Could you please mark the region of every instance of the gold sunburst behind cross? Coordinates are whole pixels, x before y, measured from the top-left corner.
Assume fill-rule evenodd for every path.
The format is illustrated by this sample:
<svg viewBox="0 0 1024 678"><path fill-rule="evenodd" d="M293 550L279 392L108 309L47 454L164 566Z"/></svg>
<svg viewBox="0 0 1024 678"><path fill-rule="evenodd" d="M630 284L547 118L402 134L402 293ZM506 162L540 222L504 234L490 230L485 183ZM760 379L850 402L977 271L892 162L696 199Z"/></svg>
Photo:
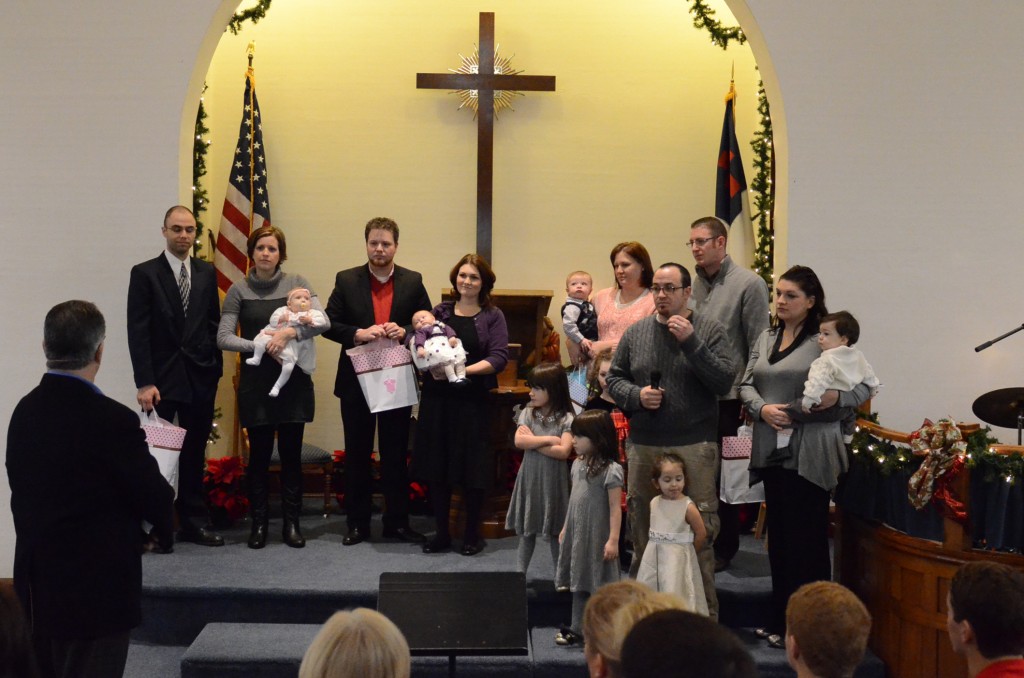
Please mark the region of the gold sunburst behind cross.
<svg viewBox="0 0 1024 678"><path fill-rule="evenodd" d="M511 104L515 96L526 96L522 93L514 90L495 90L493 93L495 118L498 118L501 111L506 109L515 111ZM512 69L511 63L512 57L504 57L499 55L500 45L495 45L494 56L494 73L498 75L518 75L524 71ZM462 63L458 69L447 69L451 72L463 74L479 74L479 51L477 47L471 57L459 55ZM473 111L475 120L478 110L478 90L463 89L455 92L459 97L461 101L459 109L468 108Z"/></svg>

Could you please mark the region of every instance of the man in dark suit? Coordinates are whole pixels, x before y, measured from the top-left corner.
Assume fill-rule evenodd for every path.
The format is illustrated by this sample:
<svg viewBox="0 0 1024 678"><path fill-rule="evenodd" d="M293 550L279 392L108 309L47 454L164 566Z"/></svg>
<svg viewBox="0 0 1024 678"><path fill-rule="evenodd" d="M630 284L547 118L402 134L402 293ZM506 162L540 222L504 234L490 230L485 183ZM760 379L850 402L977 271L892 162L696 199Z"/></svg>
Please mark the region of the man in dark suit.
<svg viewBox="0 0 1024 678"><path fill-rule="evenodd" d="M141 521L154 525L152 534L163 551L173 546L173 491L150 454L136 413L102 394L93 383L102 359L105 320L95 305L84 301L66 301L49 310L44 323L44 348L48 370L40 384L19 402L9 424L6 461L16 535L14 586L32 626L33 642L43 677L122 676L127 656L130 630L141 620L142 546Z"/></svg>
<svg viewBox="0 0 1024 678"><path fill-rule="evenodd" d="M179 525L178 540L209 546L222 546L224 539L207 528L208 514L203 487L205 451L213 420L217 385L222 373L222 354L215 344L220 312L215 269L211 264L190 256L196 236L196 222L191 210L182 206L174 206L165 214L162 232L166 240L166 249L154 259L136 265L131 270L127 308L127 334L139 405L147 412L155 408L159 416L171 422L177 416L178 424L187 431L180 456L178 497L175 504Z"/></svg>
<svg viewBox="0 0 1024 678"><path fill-rule="evenodd" d="M350 546L369 538L369 526L372 510L371 497L371 460L375 427L378 436L385 507L383 536L415 543L424 543L425 537L408 526L408 482L407 461L411 407L406 407L375 414L371 413L363 395L351 362L344 350L381 338L389 338L404 341L411 328L412 315L419 310L430 310L431 304L419 273L395 265L393 261L398 246L399 228L393 220L379 217L368 221L364 231L368 260L367 264L339 272L326 311L332 326L323 336L342 344L334 393L340 399L346 451L345 466L345 492L348 532L342 543Z"/></svg>

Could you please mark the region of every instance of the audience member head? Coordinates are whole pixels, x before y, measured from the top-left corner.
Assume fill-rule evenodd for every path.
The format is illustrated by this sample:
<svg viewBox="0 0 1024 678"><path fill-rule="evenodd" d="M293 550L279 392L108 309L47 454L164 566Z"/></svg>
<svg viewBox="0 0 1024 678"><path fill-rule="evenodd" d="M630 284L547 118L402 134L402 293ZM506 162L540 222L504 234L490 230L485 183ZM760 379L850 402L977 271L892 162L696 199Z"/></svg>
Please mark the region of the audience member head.
<svg viewBox="0 0 1024 678"><path fill-rule="evenodd" d="M610 255L610 260L616 275L616 287L622 288L624 284L628 286L636 286L643 289L649 288L652 283L654 271L648 251L641 243L635 241L621 242L612 248ZM620 273L619 266L624 266L625 270Z"/></svg>
<svg viewBox="0 0 1024 678"><path fill-rule="evenodd" d="M376 230L381 230L389 232L392 234L395 246L399 240L399 228L396 222L389 218L381 217L377 217L368 221L364 230L364 240L368 243L371 231Z"/></svg>
<svg viewBox="0 0 1024 678"><path fill-rule="evenodd" d="M799 676L814 676L818 678L851 678L863 658L871 628L871 617L863 603L848 589L836 583L820 581L801 586L789 599L786 610L786 645L788 661Z"/></svg>
<svg viewBox="0 0 1024 678"><path fill-rule="evenodd" d="M978 561L964 564L953 577L947 599L947 631L954 651L967 657L969 669L982 667L996 659L1021 657L1024 652L1024 572L1000 563ZM974 676L977 671L971 670L970 675Z"/></svg>
<svg viewBox="0 0 1024 678"><path fill-rule="evenodd" d="M463 266L470 266L475 269L481 280L481 288L479 292L478 303L483 308L490 306L490 294L496 281L496 276L486 259L475 253L468 253L462 257L450 271L449 279L452 286L452 296L457 302L461 297L458 282L458 275Z"/></svg>
<svg viewBox="0 0 1024 678"><path fill-rule="evenodd" d="M30 629L18 600L10 590L0 589L0 678L34 678L39 675L34 653Z"/></svg>
<svg viewBox="0 0 1024 678"><path fill-rule="evenodd" d="M44 334L43 345L47 368L64 371L80 371L94 363L99 363L102 355L102 346L105 336L105 320L98 308L91 301L71 300L58 304L49 310L44 321Z"/></svg>
<svg viewBox="0 0 1024 678"><path fill-rule="evenodd" d="M684 601L677 596L656 592L631 578L602 586L587 602L583 616L582 629L585 640L584 654L592 677L617 678L622 675L620 661L622 641L636 621L658 610L673 609L683 609Z"/></svg>
<svg viewBox="0 0 1024 678"><path fill-rule="evenodd" d="M365 608L358 608L350 611L339 611L326 621L306 652L299 670L299 678L409 678L411 671L410 651L407 642L399 629L381 613Z"/></svg>
<svg viewBox="0 0 1024 678"><path fill-rule="evenodd" d="M683 610L663 610L649 615L637 622L624 639L621 649L622 678L754 678L758 675L756 665L741 641L729 630L704 616Z"/></svg>

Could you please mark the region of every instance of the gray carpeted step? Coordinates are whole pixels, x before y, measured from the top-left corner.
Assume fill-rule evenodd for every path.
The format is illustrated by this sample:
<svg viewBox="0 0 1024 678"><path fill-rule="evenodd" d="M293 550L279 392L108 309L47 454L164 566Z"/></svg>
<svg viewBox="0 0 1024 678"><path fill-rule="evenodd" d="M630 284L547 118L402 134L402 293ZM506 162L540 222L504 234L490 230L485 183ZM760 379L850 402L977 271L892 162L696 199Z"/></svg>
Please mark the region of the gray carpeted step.
<svg viewBox="0 0 1024 678"><path fill-rule="evenodd" d="M128 656L123 678L181 678L180 665L182 657L187 650L187 646L167 645L159 645L142 642L132 641L129 647Z"/></svg>
<svg viewBox="0 0 1024 678"><path fill-rule="evenodd" d="M455 553L424 555L416 545L375 538L382 531L379 518L373 519L373 541L345 548L340 542L345 531L343 516L317 517L302 518L307 544L305 549L290 549L279 541L280 521L271 520L271 539L266 548L255 551L245 547L248 531L246 522L222 533L228 544L220 549L179 543L171 555L147 554L144 558L143 624L132 633L136 641L174 645L189 645L208 622L323 623L335 610L361 606L376 608L378 580L382 571L415 572L439 570L449 572L508 571L515 570L517 538L491 540L481 554L468 558ZM716 576L723 623L736 627L763 625L770 591L767 560L762 543L744 535L741 548L728 570ZM558 626L569 621L571 596L554 593L552 581L553 565L546 549L538 549L528 575L528 605L530 626ZM424 532L432 532L432 520L415 517L412 527Z"/></svg>
<svg viewBox="0 0 1024 678"><path fill-rule="evenodd" d="M214 623L206 626L181 658L181 678L294 678L306 650L319 629L319 624L244 624ZM532 657L528 656L459 657L456 661L457 675L463 678L530 678L535 675ZM448 676L449 664L447 657L413 657L413 674L415 678L441 677Z"/></svg>
<svg viewBox="0 0 1024 678"><path fill-rule="evenodd" d="M320 628L317 624L212 623L206 626L181 658L181 678L295 678L304 653Z"/></svg>

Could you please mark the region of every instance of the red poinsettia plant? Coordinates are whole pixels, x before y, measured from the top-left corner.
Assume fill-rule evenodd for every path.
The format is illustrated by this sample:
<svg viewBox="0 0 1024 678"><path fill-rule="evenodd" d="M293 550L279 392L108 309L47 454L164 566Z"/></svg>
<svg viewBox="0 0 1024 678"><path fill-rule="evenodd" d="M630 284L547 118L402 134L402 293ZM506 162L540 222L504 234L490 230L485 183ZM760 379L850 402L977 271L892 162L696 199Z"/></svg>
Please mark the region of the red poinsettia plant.
<svg viewBox="0 0 1024 678"><path fill-rule="evenodd" d="M206 490L210 506L213 511L222 511L230 521L236 520L246 515L249 507L249 502L244 491L245 464L240 457L229 456L217 459L207 459L204 477L204 486Z"/></svg>

